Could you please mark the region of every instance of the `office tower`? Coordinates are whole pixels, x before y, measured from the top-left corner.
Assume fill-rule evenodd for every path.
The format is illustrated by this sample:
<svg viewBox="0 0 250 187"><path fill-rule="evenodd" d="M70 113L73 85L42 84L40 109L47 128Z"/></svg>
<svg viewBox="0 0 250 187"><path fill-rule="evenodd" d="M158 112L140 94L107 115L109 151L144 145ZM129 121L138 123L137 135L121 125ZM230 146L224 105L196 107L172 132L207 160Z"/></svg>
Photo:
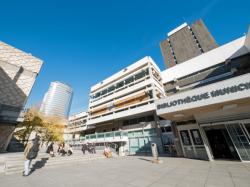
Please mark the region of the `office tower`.
<svg viewBox="0 0 250 187"><path fill-rule="evenodd" d="M58 81L54 81L56 82L51 82L48 92L45 95L39 111L46 115L51 116L57 116L66 118L68 117L72 99L73 95L73 91L71 87L65 84Z"/></svg>
<svg viewBox="0 0 250 187"><path fill-rule="evenodd" d="M3 42L0 42L0 152L5 151L11 138L13 132L17 123L22 121L24 117L21 117L22 110L31 91L33 85L40 70L43 63L43 61L33 56L15 48Z"/></svg>
<svg viewBox="0 0 250 187"><path fill-rule="evenodd" d="M213 37L202 20L199 20L190 26L186 23L184 23L167 34L167 38L161 42L160 41L160 46L162 54L166 68L168 68L176 65L188 60L201 54L211 50L217 47L217 45Z"/></svg>

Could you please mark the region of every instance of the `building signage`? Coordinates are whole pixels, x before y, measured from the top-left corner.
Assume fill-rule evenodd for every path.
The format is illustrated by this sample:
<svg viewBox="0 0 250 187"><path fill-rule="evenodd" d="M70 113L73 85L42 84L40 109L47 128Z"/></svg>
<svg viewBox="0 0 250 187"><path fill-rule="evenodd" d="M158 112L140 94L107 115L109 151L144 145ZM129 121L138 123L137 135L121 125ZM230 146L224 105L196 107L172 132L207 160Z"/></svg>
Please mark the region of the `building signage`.
<svg viewBox="0 0 250 187"><path fill-rule="evenodd" d="M229 95L233 93L239 92L250 89L250 82L244 82L246 83L242 83L235 85L219 89L210 91L211 92L206 92L189 96L188 96L184 98L178 99L160 104L157 105L157 109L159 110L160 109L168 108L176 106L194 102L204 100L221 96L225 95Z"/></svg>

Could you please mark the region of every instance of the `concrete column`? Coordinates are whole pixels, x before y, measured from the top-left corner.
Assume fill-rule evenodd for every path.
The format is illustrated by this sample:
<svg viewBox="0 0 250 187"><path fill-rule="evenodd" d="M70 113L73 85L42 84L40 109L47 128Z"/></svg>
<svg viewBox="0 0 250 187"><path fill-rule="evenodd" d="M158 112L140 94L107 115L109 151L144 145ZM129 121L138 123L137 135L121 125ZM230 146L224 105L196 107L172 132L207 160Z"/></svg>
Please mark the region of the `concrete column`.
<svg viewBox="0 0 250 187"><path fill-rule="evenodd" d="M177 157L183 157L185 156L184 153L183 147L178 131L177 127L175 122L172 122L171 124L171 128L173 132L175 137L174 144L176 149L177 155Z"/></svg>
<svg viewBox="0 0 250 187"><path fill-rule="evenodd" d="M125 148L124 150L125 143L123 142L122 141L119 145L119 156L125 156Z"/></svg>
<svg viewBox="0 0 250 187"><path fill-rule="evenodd" d="M208 140L205 132L203 128L199 125L198 124L200 132L203 140L204 144L208 157L208 158L210 161L214 161L213 154L212 156L211 148L210 148Z"/></svg>

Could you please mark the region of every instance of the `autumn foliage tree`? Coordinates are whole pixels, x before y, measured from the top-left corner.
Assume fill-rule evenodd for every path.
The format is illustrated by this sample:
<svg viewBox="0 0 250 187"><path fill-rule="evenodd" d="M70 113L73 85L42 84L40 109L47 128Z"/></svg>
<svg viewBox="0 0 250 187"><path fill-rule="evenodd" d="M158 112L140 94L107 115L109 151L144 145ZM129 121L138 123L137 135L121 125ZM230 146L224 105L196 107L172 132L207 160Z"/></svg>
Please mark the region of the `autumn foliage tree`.
<svg viewBox="0 0 250 187"><path fill-rule="evenodd" d="M27 111L27 112L24 117L24 121L18 125L14 134L15 137L20 140L28 140L30 135L33 131L37 132L41 137L41 138L44 142L55 141L63 141L63 137L64 129L66 124L66 120L56 116L46 116L40 113L37 109L33 108L32 108Z"/></svg>

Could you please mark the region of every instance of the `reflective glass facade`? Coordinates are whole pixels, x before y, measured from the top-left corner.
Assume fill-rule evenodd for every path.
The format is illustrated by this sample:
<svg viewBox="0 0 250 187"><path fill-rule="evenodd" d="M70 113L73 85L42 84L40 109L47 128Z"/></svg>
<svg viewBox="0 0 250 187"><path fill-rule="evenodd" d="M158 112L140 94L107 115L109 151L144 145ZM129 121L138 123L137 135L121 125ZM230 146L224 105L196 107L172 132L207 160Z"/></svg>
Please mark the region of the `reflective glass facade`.
<svg viewBox="0 0 250 187"><path fill-rule="evenodd" d="M40 111L46 115L53 115L63 117L68 117L72 99L73 95L73 91L72 88L67 85L60 82L52 82L50 86L49 90L45 95L41 106Z"/></svg>

